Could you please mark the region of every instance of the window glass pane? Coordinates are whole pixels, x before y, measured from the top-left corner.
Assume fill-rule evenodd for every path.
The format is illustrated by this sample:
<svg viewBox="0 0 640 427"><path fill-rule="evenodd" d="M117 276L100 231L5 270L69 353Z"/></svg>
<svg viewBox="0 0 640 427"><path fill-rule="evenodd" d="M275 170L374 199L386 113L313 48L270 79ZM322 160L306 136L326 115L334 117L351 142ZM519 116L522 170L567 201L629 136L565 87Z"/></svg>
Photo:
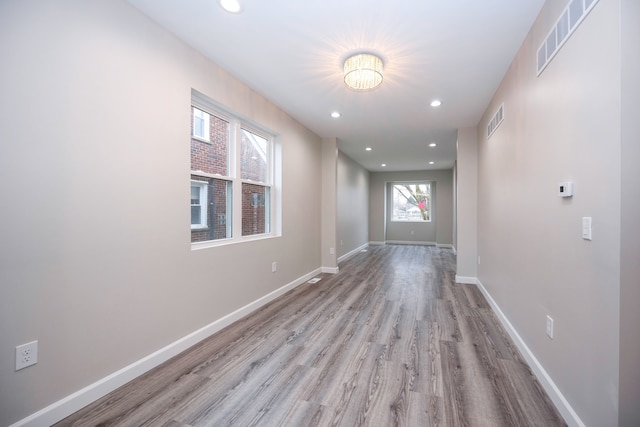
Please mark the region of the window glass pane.
<svg viewBox="0 0 640 427"><path fill-rule="evenodd" d="M216 116L204 113L209 120L203 120L204 125L208 127L208 131L204 132L205 135L211 135L211 139L205 137L206 141L195 138L191 138L191 170L213 174L218 174L224 176L228 176L229 139L229 133L230 126L229 122ZM198 123L195 119L192 125L197 127ZM197 136L196 129L192 129L192 133ZM196 115L198 110L194 107L193 110Z"/></svg>
<svg viewBox="0 0 640 427"><path fill-rule="evenodd" d="M201 201L200 219L205 218L206 222L202 228L191 230L191 242L196 242L212 240L224 239L232 237L232 223L231 219L232 205L232 183L228 180L191 176L201 181L207 181L206 186L207 190L204 194L207 199ZM192 206L192 211L191 215L193 224L198 214L194 214L194 206Z"/></svg>
<svg viewBox="0 0 640 427"><path fill-rule="evenodd" d="M254 184L242 183L242 236L268 233L270 224L270 188Z"/></svg>
<svg viewBox="0 0 640 427"><path fill-rule="evenodd" d="M392 221L430 221L431 205L430 183L420 183L418 184L394 184L392 188Z"/></svg>
<svg viewBox="0 0 640 427"><path fill-rule="evenodd" d="M192 131L194 136L204 139L208 141L209 139L209 132L208 126L209 118L209 114L197 108L193 107L192 109L193 119L193 127Z"/></svg>
<svg viewBox="0 0 640 427"><path fill-rule="evenodd" d="M198 206L193 206L192 204L191 209L191 224L193 225L197 225L201 224L201 208L198 204Z"/></svg>
<svg viewBox="0 0 640 427"><path fill-rule="evenodd" d="M242 129L241 134L241 179L250 180L265 183L269 182L268 170L269 148L269 141L263 137L245 129Z"/></svg>
<svg viewBox="0 0 640 427"><path fill-rule="evenodd" d="M197 204L199 204L200 200L200 187L198 186L193 186L192 184L191 189L191 203L192 205Z"/></svg>

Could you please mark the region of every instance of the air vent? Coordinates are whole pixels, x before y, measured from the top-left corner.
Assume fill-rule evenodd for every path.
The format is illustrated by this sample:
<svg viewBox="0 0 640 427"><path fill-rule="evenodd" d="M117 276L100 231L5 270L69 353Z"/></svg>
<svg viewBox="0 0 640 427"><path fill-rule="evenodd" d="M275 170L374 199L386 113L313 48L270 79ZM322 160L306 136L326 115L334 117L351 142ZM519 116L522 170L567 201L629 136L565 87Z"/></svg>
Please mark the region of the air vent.
<svg viewBox="0 0 640 427"><path fill-rule="evenodd" d="M537 75L539 76L571 35L585 18L599 0L571 0L560 16L560 17L541 45L537 52Z"/></svg>
<svg viewBox="0 0 640 427"><path fill-rule="evenodd" d="M307 282L309 283L312 284L318 283L321 279L320 277L316 277L311 279Z"/></svg>
<svg viewBox="0 0 640 427"><path fill-rule="evenodd" d="M488 139L492 135L502 122L504 117L504 104L501 104L497 111L496 112L493 116L487 127L487 135Z"/></svg>

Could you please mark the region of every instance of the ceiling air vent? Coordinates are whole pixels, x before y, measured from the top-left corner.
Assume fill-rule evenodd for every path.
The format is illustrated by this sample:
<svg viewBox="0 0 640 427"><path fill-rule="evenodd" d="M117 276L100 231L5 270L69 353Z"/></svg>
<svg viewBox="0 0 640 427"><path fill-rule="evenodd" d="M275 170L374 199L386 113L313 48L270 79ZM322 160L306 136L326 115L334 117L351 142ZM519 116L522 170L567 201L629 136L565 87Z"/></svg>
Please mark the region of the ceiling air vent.
<svg viewBox="0 0 640 427"><path fill-rule="evenodd" d="M493 116L487 127L487 135L488 139L492 135L502 122L504 117L504 104L501 104L497 111L496 112Z"/></svg>
<svg viewBox="0 0 640 427"><path fill-rule="evenodd" d="M571 0L541 45L537 52L537 75L539 76L560 49L579 25L585 18L599 0Z"/></svg>

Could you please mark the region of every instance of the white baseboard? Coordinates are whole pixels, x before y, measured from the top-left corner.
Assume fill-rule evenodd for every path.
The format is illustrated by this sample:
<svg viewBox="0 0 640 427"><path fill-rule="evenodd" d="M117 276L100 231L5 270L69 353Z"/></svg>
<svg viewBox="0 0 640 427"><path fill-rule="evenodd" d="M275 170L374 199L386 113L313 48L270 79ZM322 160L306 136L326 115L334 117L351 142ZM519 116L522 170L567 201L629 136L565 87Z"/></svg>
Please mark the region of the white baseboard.
<svg viewBox="0 0 640 427"><path fill-rule="evenodd" d="M386 243L383 241L371 241L370 240L369 245L374 246L384 246Z"/></svg>
<svg viewBox="0 0 640 427"><path fill-rule="evenodd" d="M436 242L418 241L411 241L391 240L387 240L386 243L388 244L409 245L419 245L432 246L436 246L437 244Z"/></svg>
<svg viewBox="0 0 640 427"><path fill-rule="evenodd" d="M462 276L456 275L455 277L455 281L456 283L467 284L478 284L478 280L476 277Z"/></svg>
<svg viewBox="0 0 640 427"><path fill-rule="evenodd" d="M147 356L64 398L13 424L8 427L35 427L48 426L58 422L123 385L147 372L224 328L254 311L287 292L308 281L323 270L319 268L246 305L223 317Z"/></svg>
<svg viewBox="0 0 640 427"><path fill-rule="evenodd" d="M466 279L474 279L475 281L471 284L476 284L493 310L503 326L513 340L527 362L537 379L543 387L564 419L570 427L585 427L585 425L557 387L552 379L518 333L496 302L482 284L478 278L463 278ZM461 283L468 283L466 282L458 281L458 276L456 276L456 282Z"/></svg>
<svg viewBox="0 0 640 427"><path fill-rule="evenodd" d="M337 274L339 271L339 267L321 267L320 272L322 273Z"/></svg>
<svg viewBox="0 0 640 427"><path fill-rule="evenodd" d="M367 243L357 248L338 258L338 263L342 262L351 257L359 253L363 250L367 249L369 245L369 243Z"/></svg>

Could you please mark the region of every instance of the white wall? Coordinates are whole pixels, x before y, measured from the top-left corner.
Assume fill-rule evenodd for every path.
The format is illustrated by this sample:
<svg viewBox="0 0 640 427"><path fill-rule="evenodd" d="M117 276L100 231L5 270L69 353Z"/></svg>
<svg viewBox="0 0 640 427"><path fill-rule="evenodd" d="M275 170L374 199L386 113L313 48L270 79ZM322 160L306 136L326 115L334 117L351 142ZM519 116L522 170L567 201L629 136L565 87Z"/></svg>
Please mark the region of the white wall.
<svg viewBox="0 0 640 427"><path fill-rule="evenodd" d="M368 233L369 229L369 216L367 210L369 206L369 172L360 165L341 152L338 157L337 172L337 251L338 258L366 245L369 241Z"/></svg>
<svg viewBox="0 0 640 427"><path fill-rule="evenodd" d="M316 203L303 203L321 190L321 140L274 105L176 39L123 1L15 1L0 2L0 191L3 200L0 243L0 425L8 425L92 383L292 281L320 267L320 212ZM188 202L190 101L192 87L237 112L275 131L283 147L283 237L191 252ZM14 373L14 346L39 339L39 364ZM271 274L271 261L278 261L278 273Z"/></svg>
<svg viewBox="0 0 640 427"><path fill-rule="evenodd" d="M567 0L548 0L501 84L479 125L478 247L482 262L478 267L478 277L584 423L589 426L614 426L618 424L618 393L620 265L620 157L620 0L601 0L540 76L536 78L536 51L566 5ZM503 101L505 109L503 123L489 140L485 137L488 120ZM557 184L568 179L575 183L575 195L569 199L557 197ZM584 215L593 217L593 242L581 239L581 219ZM545 334L545 315L555 319L555 336L552 341Z"/></svg>
<svg viewBox="0 0 640 427"><path fill-rule="evenodd" d="M640 311L637 306L640 299L640 265L638 258L640 250L640 169L637 164L640 154L640 121L638 116L640 108L640 4L637 0L621 0L621 60L622 70L621 93L622 97L621 142L622 179L621 198L622 203L621 234L620 345L620 404L620 426L640 426L640 326Z"/></svg>
<svg viewBox="0 0 640 427"><path fill-rule="evenodd" d="M430 227L434 229L424 238L434 238L428 242L435 242L439 244L451 245L453 236L453 170L432 170L401 172L375 172L370 174L369 223L369 239L373 242L382 242L386 240L421 241L419 232L416 227L416 234L410 235L411 225L404 223L406 230L396 230L396 234L388 235L388 229L385 233L385 187L389 182L400 181L434 181L436 190L433 205L433 222Z"/></svg>

